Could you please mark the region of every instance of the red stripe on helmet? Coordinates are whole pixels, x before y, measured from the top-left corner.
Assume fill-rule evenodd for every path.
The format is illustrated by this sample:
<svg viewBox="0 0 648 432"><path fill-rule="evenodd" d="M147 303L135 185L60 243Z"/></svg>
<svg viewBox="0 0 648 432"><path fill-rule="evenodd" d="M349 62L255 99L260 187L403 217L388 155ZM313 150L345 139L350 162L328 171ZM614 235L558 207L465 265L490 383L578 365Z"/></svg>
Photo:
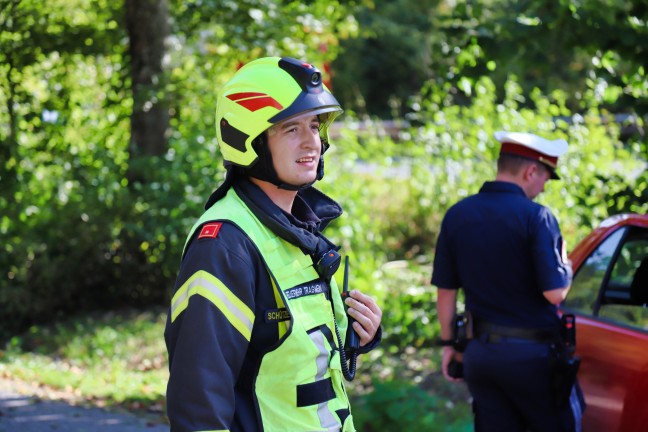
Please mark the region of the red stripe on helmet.
<svg viewBox="0 0 648 432"><path fill-rule="evenodd" d="M279 110L283 109L283 107L280 103L270 96L264 93L250 92L243 92L227 95L226 97L249 110L253 112L260 109L271 106Z"/></svg>
<svg viewBox="0 0 648 432"><path fill-rule="evenodd" d="M250 98L257 97L267 96L268 95L264 93L254 92L240 92L242 93L238 93L227 95L226 97L231 100L235 101L237 100Z"/></svg>

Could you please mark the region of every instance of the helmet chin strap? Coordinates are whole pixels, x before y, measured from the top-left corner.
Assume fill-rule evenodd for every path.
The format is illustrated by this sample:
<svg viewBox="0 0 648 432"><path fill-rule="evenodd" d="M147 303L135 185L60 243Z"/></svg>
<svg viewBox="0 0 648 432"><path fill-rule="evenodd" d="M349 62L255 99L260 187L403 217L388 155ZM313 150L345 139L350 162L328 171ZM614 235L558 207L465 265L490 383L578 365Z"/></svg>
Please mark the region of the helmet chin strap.
<svg viewBox="0 0 648 432"><path fill-rule="evenodd" d="M264 133L255 140L254 147L257 153L258 158L252 166L242 169L243 173L248 176L272 183L280 189L293 191L297 191L305 189L311 186L317 181L322 179L324 175L324 159L323 155L325 148L323 143L317 170L317 174L316 179L311 182L299 185L295 185L286 183L279 179L272 160L272 156L269 150Z"/></svg>
<svg viewBox="0 0 648 432"><path fill-rule="evenodd" d="M314 181L309 183L303 184L298 186L286 183L282 183L278 184L275 183L279 189L294 191L297 191L305 189L311 186L316 182Z"/></svg>

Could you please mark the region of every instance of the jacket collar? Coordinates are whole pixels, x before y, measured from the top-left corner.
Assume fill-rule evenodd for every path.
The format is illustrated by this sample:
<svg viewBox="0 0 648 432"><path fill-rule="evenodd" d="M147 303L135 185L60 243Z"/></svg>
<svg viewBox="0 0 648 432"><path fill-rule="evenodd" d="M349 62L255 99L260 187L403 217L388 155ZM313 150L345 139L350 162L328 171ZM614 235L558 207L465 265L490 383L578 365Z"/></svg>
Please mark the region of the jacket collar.
<svg viewBox="0 0 648 432"><path fill-rule="evenodd" d="M339 204L321 192L312 187L307 188L298 192L293 205L293 213L288 213L280 209L260 188L245 177L236 177L232 186L240 197L255 214L257 218L275 234L285 240L299 247L306 253L320 255L331 249L337 249L337 247L322 235L321 231L333 220L341 215L342 210Z"/></svg>
<svg viewBox="0 0 648 432"><path fill-rule="evenodd" d="M520 195L527 197L523 189L518 185L514 183L502 181L488 181L484 183L479 192L481 193L485 192L504 193L510 193Z"/></svg>

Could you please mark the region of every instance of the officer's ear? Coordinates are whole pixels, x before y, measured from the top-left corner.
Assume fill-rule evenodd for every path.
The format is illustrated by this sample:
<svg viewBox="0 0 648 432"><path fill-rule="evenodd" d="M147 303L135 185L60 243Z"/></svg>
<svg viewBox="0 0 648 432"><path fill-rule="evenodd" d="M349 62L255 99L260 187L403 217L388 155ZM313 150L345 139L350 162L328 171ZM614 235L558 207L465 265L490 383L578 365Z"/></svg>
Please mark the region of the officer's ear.
<svg viewBox="0 0 648 432"><path fill-rule="evenodd" d="M525 164L522 173L523 180L526 182L529 182L537 172L539 168L535 163L531 162Z"/></svg>

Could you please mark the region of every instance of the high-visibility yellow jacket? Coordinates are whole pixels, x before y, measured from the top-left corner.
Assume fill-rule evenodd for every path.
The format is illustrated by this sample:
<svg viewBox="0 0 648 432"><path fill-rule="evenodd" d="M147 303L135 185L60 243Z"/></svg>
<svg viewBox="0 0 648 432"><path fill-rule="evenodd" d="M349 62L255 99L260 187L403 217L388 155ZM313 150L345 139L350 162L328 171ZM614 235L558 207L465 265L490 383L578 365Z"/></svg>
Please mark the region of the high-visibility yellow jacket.
<svg viewBox="0 0 648 432"><path fill-rule="evenodd" d="M176 285L165 333L169 352L170 376L167 394L167 410L173 431L255 431L354 431L352 419L341 372L336 328L343 340L346 333L347 321L342 300L334 280L330 284L319 276L308 251L315 243L312 237L320 235L316 229L341 213L338 205L318 191L305 199L300 195L293 211L299 213L302 220L281 212L258 188L248 181L240 181L220 200L206 211L192 229ZM362 351L368 351L380 342L378 338ZM323 217L317 218L314 208Z"/></svg>

